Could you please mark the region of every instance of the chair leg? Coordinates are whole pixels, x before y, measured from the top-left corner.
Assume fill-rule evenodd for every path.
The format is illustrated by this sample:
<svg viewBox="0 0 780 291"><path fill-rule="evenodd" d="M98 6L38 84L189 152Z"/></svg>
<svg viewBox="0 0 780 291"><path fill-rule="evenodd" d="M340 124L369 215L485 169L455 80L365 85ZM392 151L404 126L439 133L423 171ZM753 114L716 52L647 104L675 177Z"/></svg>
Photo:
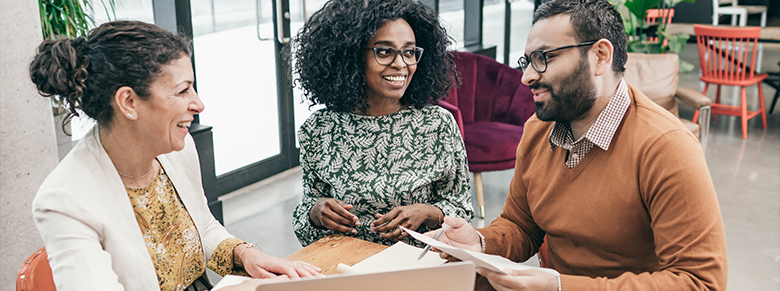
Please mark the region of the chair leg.
<svg viewBox="0 0 780 291"><path fill-rule="evenodd" d="M484 202L484 197L481 172L475 172L474 175L475 190L477 198L477 202L479 209L479 214L480 218L484 218L485 217Z"/></svg>
<svg viewBox="0 0 780 291"><path fill-rule="evenodd" d="M769 114L772 114L774 110L775 104L776 106L777 101L780 96L780 90L776 89L776 92L773 98L772 105L771 103Z"/></svg>
<svg viewBox="0 0 780 291"><path fill-rule="evenodd" d="M699 140L702 147L703 152L706 154L708 142L709 128L709 121L711 110L711 106L704 106L700 108L701 115L698 120L698 123L700 127L700 133Z"/></svg>
<svg viewBox="0 0 780 291"><path fill-rule="evenodd" d="M746 90L745 86L741 86L741 119L742 135L743 139L747 139L747 120L748 122L747 111Z"/></svg>
<svg viewBox="0 0 780 291"><path fill-rule="evenodd" d="M761 16L761 20L760 25L762 28L766 26L766 24L767 12L765 11L763 12L762 12Z"/></svg>
<svg viewBox="0 0 780 291"><path fill-rule="evenodd" d="M763 122L763 127L766 131L767 127L767 119L766 112L765 103L762 84L760 82L758 83L759 99L760 107L762 120Z"/></svg>
<svg viewBox="0 0 780 291"><path fill-rule="evenodd" d="M721 89L721 85L718 84L716 88L716 97L715 102L716 104L720 104L720 97ZM718 114L713 114L713 121L716 122L717 122L718 118Z"/></svg>

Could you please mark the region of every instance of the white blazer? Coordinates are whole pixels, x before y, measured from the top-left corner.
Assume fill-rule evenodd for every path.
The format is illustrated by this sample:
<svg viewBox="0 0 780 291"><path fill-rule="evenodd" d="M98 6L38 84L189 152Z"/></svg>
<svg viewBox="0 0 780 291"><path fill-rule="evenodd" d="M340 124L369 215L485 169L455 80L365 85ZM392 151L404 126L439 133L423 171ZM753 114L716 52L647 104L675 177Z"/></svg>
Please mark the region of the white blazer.
<svg viewBox="0 0 780 291"><path fill-rule="evenodd" d="M57 291L84 290L136 290L141 291L160 290L156 272L144 241L125 188L118 173L99 140L97 125L71 151L48 176L40 188L32 204L34 219L47 251ZM232 237L210 213L202 187L199 161L193 139L187 134L184 150L159 156L159 160L189 213L199 233L206 262L223 239Z"/></svg>

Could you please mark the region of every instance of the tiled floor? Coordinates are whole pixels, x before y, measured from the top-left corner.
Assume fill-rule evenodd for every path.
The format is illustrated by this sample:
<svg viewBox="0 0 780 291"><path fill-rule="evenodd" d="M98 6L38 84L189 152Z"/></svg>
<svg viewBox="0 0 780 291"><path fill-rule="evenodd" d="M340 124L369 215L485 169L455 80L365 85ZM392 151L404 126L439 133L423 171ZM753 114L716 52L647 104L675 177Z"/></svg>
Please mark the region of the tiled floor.
<svg viewBox="0 0 780 291"><path fill-rule="evenodd" d="M742 140L739 117L721 117L717 123L712 123L706 159L718 194L727 237L729 269L729 290L780 290L780 108L773 114L768 116L768 129L762 129L760 117L749 121L748 140ZM302 196L301 173L298 167L276 176L225 196L223 203L226 226L231 233L245 240L259 243L265 251L276 256L285 257L301 248L291 228L291 212ZM472 224L476 227L483 227L499 215L505 200L512 170L483 173L484 188L486 195L486 219L473 219ZM699 91L703 88L697 77L698 59L695 44L689 44L681 54L681 58L697 66L693 73L681 75L681 86L689 87ZM780 71L776 63L780 60L780 45L764 45L763 66L764 71ZM750 108L756 108L758 103L756 87L748 89ZM768 107L775 92L771 87L764 85L765 101ZM692 116L692 110L681 103L681 116ZM723 101L734 97L732 89L724 89ZM711 88L709 96L714 99L715 88ZM535 258L528 262L535 265Z"/></svg>

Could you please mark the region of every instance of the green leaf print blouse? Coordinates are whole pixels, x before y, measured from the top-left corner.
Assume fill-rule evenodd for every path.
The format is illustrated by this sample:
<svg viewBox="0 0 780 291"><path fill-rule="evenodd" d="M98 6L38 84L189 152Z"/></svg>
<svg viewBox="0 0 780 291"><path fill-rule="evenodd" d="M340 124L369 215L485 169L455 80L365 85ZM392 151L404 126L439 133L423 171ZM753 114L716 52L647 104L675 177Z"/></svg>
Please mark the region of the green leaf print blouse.
<svg viewBox="0 0 780 291"><path fill-rule="evenodd" d="M298 133L300 144L300 160L303 173L303 198L293 212L293 225L296 235L304 247L333 232L313 225L309 218L309 212L319 198L336 198L354 206L350 212L359 217L360 225L356 227L357 234L343 234L386 245L393 245L395 241L383 238L376 232L370 231L370 223L376 219L376 214L386 214L395 207L423 203L439 207L445 215L454 216L460 210L460 216L470 221L473 215L471 200L469 174L465 149L460 132L451 114L439 106L430 105L420 108L409 107L396 113L382 116L367 116L344 112L336 112L325 109L313 113L301 127ZM403 241L415 245L421 245L407 236ZM424 232L429 230L423 222L417 231Z"/></svg>

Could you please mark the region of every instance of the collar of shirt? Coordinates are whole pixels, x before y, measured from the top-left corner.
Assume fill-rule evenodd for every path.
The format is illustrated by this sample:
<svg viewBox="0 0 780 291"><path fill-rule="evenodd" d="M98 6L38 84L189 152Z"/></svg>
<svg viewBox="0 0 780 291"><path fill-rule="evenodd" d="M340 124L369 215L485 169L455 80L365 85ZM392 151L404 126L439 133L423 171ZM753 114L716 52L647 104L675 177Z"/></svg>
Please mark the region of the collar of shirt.
<svg viewBox="0 0 780 291"><path fill-rule="evenodd" d="M585 134L576 141L574 141L569 123L563 123L559 126L558 122L554 123L548 138L551 149L554 151L556 145L568 150L581 141L586 140L607 151L615 132L619 126L621 121L631 102L628 93L626 82L622 79L611 99Z"/></svg>

